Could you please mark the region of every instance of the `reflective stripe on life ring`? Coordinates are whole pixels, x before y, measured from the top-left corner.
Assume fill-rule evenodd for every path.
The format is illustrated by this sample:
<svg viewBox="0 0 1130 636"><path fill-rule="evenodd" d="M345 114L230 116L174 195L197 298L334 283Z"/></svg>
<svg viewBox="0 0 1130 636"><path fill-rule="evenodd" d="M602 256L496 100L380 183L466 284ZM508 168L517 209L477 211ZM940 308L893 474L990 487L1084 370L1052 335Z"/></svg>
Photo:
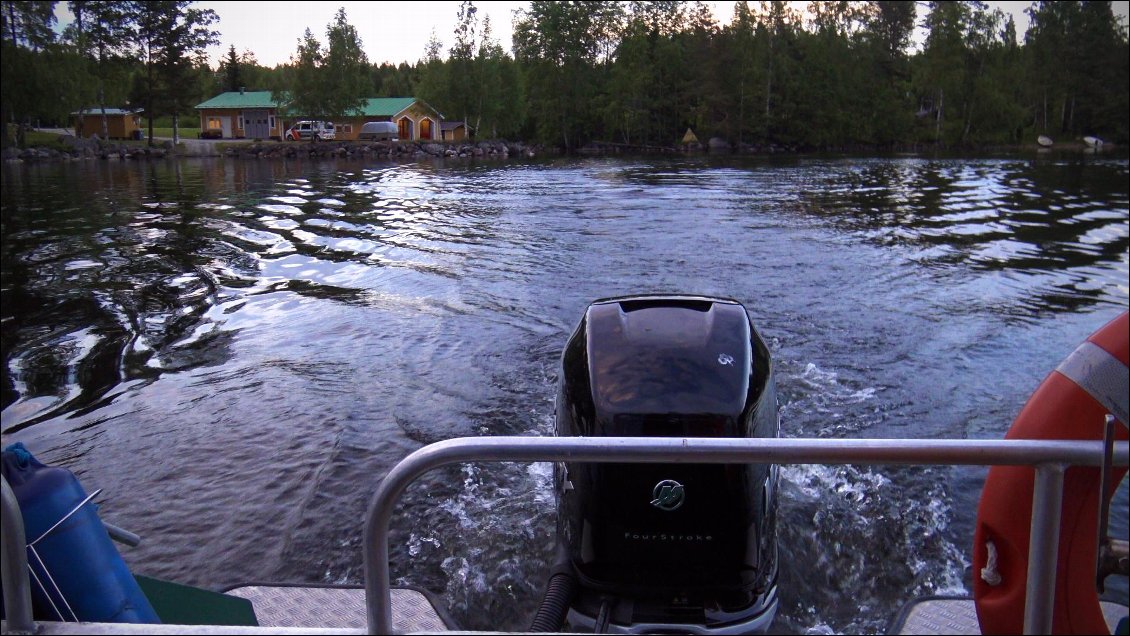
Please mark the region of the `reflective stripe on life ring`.
<svg viewBox="0 0 1130 636"><path fill-rule="evenodd" d="M1130 421L1129 410L1130 396L1126 389L1130 384L1130 368L1124 363L1101 347L1089 341L1085 341L1057 367L1057 371L1073 381L1125 425Z"/></svg>
<svg viewBox="0 0 1130 636"><path fill-rule="evenodd" d="M1046 377L1022 409L1006 435L1006 439L1103 440L1105 416L1111 413L1124 424L1115 428L1116 440L1128 440L1127 402L1130 391L1130 314L1124 313L1093 334ZM982 634L1022 633L1023 626L1034 475L1033 468L1021 466L995 466L990 469L979 505L973 545L974 596ZM1104 634L1109 632L1095 588L1095 568L1097 549L1097 522L1101 477L1099 468L1071 467L1065 474L1052 631L1056 633ZM1114 467L1110 484L1103 496L1110 498L1127 469ZM990 551L994 553L995 563L989 564Z"/></svg>

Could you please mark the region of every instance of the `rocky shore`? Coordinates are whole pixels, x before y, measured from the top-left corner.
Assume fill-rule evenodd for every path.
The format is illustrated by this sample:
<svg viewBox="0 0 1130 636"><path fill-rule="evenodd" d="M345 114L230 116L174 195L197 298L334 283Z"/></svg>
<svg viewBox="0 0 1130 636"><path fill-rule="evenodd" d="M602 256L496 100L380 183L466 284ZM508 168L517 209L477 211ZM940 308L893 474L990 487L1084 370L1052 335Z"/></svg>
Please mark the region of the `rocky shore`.
<svg viewBox="0 0 1130 636"><path fill-rule="evenodd" d="M165 141L151 147L110 141L103 141L97 138L83 139L70 135L60 135L57 143L52 146L38 146L21 149L13 146L5 148L0 153L0 157L5 163L89 160L97 159L112 160L131 160L154 159L178 156L179 152L174 147L171 141Z"/></svg>
<svg viewBox="0 0 1130 636"><path fill-rule="evenodd" d="M490 141L455 143L415 142L377 142L336 141L332 142L256 142L225 146L223 156L238 158L260 158L264 159L295 158L367 157L397 160L408 160L434 158L506 158L533 157L544 153L540 147L527 145L520 142Z"/></svg>
<svg viewBox="0 0 1130 636"><path fill-rule="evenodd" d="M529 158L544 154L544 148L519 142L489 141L454 143L418 142L387 142L327 141L323 142L223 141L184 139L176 146L169 140L163 140L153 146L100 140L96 138L82 139L69 135L60 135L56 144L22 149L10 147L4 149L0 158L7 163L100 160L134 161L173 158L196 157L222 157L246 159L281 159L359 157L406 161L433 158Z"/></svg>
<svg viewBox="0 0 1130 636"><path fill-rule="evenodd" d="M560 149L509 141L447 142L375 142L341 141L303 142L207 140L185 138L176 146L169 140L161 140L154 146L61 135L53 145L20 149L13 147L4 148L0 157L6 163L100 160L134 161L192 157L217 157L241 159L291 159L368 158L398 161L412 161L428 159L509 159L561 154ZM939 152L937 147L913 145L898 148L844 147L815 149L773 144L732 143L719 138L711 138L706 144L694 143L675 146L657 146L595 141L575 150L578 155L640 155L715 154L756 155L799 154L819 152L867 154L877 152ZM1008 152L1034 150L1035 146L1016 146L974 150ZM1058 144L1054 150L1096 152L1079 144ZM1115 144L1106 144L1101 151L1108 152L1116 148Z"/></svg>
<svg viewBox="0 0 1130 636"><path fill-rule="evenodd" d="M598 141L593 141L578 149L578 153L584 155L638 154L694 154L707 152L713 154L764 154L797 153L804 151L799 147L774 144L731 143L715 136L705 144L698 142L685 143L674 146L645 145Z"/></svg>

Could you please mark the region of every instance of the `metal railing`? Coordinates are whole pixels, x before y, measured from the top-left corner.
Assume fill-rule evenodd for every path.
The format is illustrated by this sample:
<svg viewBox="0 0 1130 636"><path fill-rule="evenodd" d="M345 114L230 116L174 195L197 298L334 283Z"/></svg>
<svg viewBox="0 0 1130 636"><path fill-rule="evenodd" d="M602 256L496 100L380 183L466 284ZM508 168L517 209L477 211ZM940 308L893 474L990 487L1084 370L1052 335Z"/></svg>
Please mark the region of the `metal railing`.
<svg viewBox="0 0 1130 636"><path fill-rule="evenodd" d="M0 562L0 577L2 581L4 608L9 630L18 633L34 633L35 629L31 601L30 572L28 568L25 529L17 498L5 478L0 477L0 535L2 546L2 562Z"/></svg>
<svg viewBox="0 0 1130 636"><path fill-rule="evenodd" d="M364 535L365 582L368 630L370 634L393 634L388 542L390 525L396 502L408 485L426 472L446 465L469 462L520 462L555 461L613 463L717 463L963 465L1027 465L1035 468L1035 477L1024 626L1025 634L1051 633L1064 471L1069 466L1102 466L1104 457L1103 441L841 439L713 438L640 438L618 437L580 438L482 437L450 439L423 447L399 462L383 479L369 504ZM1114 444L1113 465L1127 467L1130 450L1126 441Z"/></svg>
<svg viewBox="0 0 1130 636"><path fill-rule="evenodd" d="M391 520L399 497L416 478L437 467L464 462L516 462L681 463L874 464L905 465L1027 465L1035 468L1035 474L1024 631L1029 634L1051 632L1064 471L1070 466L1102 466L1105 445L1100 441L836 439L625 438L621 437L581 438L481 437L452 439L422 447L395 465L378 486L367 511L364 533L365 590L367 627L370 634L393 634L388 540ZM5 481L3 496L3 586L8 630L34 632L22 519L14 496ZM1114 444L1113 465L1127 467L1130 449L1126 441Z"/></svg>

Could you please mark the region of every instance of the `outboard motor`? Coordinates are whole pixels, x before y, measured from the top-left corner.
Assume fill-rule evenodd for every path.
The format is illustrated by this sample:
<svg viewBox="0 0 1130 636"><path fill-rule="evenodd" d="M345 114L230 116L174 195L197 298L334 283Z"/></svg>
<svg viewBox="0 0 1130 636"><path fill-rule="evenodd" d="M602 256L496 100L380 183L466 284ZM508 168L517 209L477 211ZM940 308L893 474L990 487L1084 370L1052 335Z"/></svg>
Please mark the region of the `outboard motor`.
<svg viewBox="0 0 1130 636"><path fill-rule="evenodd" d="M556 573L574 576L568 620L570 628L627 633L764 633L777 609L776 466L763 464L621 464L565 463L556 465L559 559ZM741 304L733 300L693 296L634 296L592 302L564 350L556 407L557 436L707 437L778 437L778 407L770 355Z"/></svg>

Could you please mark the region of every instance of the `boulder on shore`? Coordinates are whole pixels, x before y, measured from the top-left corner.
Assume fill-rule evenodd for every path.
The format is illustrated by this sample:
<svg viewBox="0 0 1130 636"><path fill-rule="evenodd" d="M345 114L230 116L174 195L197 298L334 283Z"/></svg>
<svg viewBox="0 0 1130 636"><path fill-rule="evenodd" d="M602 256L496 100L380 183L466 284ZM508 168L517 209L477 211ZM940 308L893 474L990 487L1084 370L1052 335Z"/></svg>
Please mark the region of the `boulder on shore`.
<svg viewBox="0 0 1130 636"><path fill-rule="evenodd" d="M718 137L711 137L708 142L708 151L714 153L727 153L731 151L731 145L726 141Z"/></svg>

